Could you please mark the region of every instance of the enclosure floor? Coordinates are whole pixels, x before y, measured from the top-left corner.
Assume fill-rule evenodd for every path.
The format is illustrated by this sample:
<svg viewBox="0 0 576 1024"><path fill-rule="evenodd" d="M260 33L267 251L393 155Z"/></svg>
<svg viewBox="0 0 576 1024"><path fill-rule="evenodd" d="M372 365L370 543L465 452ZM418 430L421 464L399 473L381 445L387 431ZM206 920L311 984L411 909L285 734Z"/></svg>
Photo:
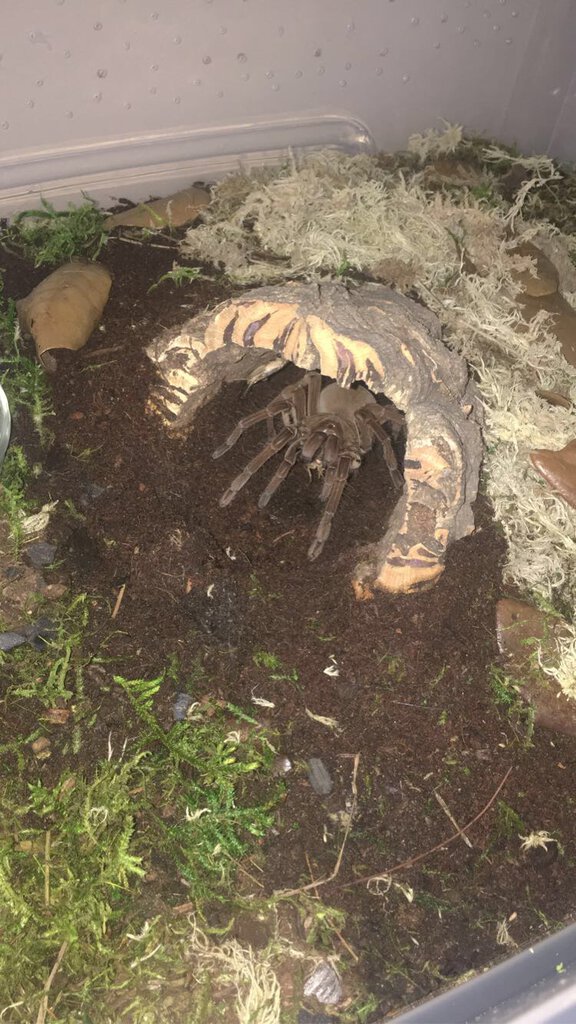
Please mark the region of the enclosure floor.
<svg viewBox="0 0 576 1024"><path fill-rule="evenodd" d="M232 293L216 282L201 281L178 290L169 283L147 290L173 264L174 252L112 241L103 259L115 275L103 329L81 353L61 356L54 380L55 438L36 485L37 497L60 502L48 536L58 543L59 573L74 591L91 595L91 621L85 640L86 653L105 658L110 673L91 682L96 721L82 748L86 771L104 752L109 732L129 731L126 709L105 683L115 671L129 678L156 677L177 656L181 680L194 680L196 694L213 693L267 721L274 746L293 761L274 831L264 843L263 891L295 887L332 873L344 833L337 817L350 806L354 757L358 755L358 807L337 878L317 891L325 902L348 913L342 933L379 1005L380 1016L512 951L496 943L498 925L506 920L514 943L532 943L569 917L576 900L575 840L576 740L537 730L528 744L522 723L514 723L494 699L490 678L499 661L494 629L496 601L506 593L501 577L505 543L484 496L476 504L477 532L451 547L444 575L432 591L414 596L377 595L373 601L357 603L349 579L362 547L381 536L395 497L384 462L375 449L348 485L324 554L312 565L305 556L321 511L318 482L298 466L263 513L255 502L274 465L255 476L229 508L219 508L218 497L263 442L264 433L255 428L217 463L210 457L240 416L263 406L297 371L290 369L245 393L244 385L228 386L202 413L188 438L172 438L145 406L155 375L143 349L160 330L182 321ZM473 818L490 800L509 768L513 770L497 799L469 833L470 847L461 838L393 876L415 893L411 903L397 886L374 895L362 880L430 850L455 831L434 795L439 794L460 826ZM561 841L564 851L522 853L517 830L509 827L511 808L527 830L547 830ZM22 297L44 274L5 258L5 294ZM313 793L304 764L311 757L321 757L335 784L328 798ZM167 877L159 863L150 891L170 904L185 897L177 878ZM166 680L157 712L168 728L177 681ZM46 774L59 776L65 729L54 740ZM3 726L12 735L26 728L14 703ZM272 653L283 668L273 671L254 662L256 652ZM310 718L306 710L337 721L334 729ZM110 612L123 585L125 594L115 620ZM253 697L268 700L274 707L255 706ZM335 663L338 675L323 672Z"/></svg>

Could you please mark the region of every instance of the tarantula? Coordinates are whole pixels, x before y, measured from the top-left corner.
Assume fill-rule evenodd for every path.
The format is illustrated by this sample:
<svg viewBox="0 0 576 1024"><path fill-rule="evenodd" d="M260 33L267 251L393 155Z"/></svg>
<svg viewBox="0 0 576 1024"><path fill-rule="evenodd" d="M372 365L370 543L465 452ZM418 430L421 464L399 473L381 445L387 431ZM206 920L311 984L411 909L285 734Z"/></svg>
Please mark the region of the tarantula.
<svg viewBox="0 0 576 1024"><path fill-rule="evenodd" d="M363 457L372 447L376 438L380 442L384 458L395 487L402 490L403 480L390 439L383 425L387 421L401 427L405 417L393 406L380 406L368 388L346 389L333 382L323 388L320 372L308 372L298 383L285 388L265 407L241 419L225 442L213 452L213 459L219 458L233 447L245 430L262 421L266 421L269 441L233 481L220 499L220 506L228 506L252 476L274 455L284 449L283 460L260 496L257 505L264 508L299 458L325 477L320 497L326 505L307 557L312 561L320 555L326 542L348 478L360 465ZM276 417L280 417L279 430L276 426Z"/></svg>

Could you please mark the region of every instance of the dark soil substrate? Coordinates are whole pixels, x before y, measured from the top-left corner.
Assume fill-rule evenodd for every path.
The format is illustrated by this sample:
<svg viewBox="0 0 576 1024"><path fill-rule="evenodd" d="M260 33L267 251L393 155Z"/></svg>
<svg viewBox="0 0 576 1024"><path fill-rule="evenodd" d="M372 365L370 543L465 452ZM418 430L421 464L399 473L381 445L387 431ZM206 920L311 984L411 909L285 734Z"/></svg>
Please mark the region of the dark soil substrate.
<svg viewBox="0 0 576 1024"><path fill-rule="evenodd" d="M38 497L60 502L48 536L57 541L61 570L73 590L90 594L92 610L87 649L125 677L155 677L171 664L179 667L165 683L157 713L169 724L174 692L215 693L269 721L277 746L293 763L274 831L265 842L262 881L268 891L302 885L333 871L351 803L354 756L360 754L357 778L358 806L337 878L317 891L325 902L348 913L343 937L359 959L359 968L379 1003L378 1017L435 991L443 982L482 967L510 951L495 941L499 924L508 920L512 943L532 943L568 917L576 901L576 874L571 866L575 831L576 741L537 729L531 745L525 742L526 729L496 704L489 679L499 659L494 630L496 600L502 595L503 538L484 496L476 504L477 532L451 548L445 574L431 592L405 598L381 594L368 603L357 603L349 582L361 546L381 536L395 497L387 472L376 450L347 487L324 555L311 565L305 555L319 517L318 486L299 465L263 513L255 502L272 465L250 482L230 508L219 508L218 499L236 473L259 448L265 434L254 428L219 462L210 457L240 416L263 405L299 372L292 368L245 393L244 385L228 386L199 416L195 430L185 439L172 437L145 407L155 374L143 348L163 328L176 324L232 292L219 282L200 281L179 290L169 283L147 291L172 264L174 251L112 240L104 256L116 279L101 329L81 353L61 355L54 380L55 438L36 488ZM363 879L432 849L455 831L434 795L438 793L461 826L487 805L510 766L513 770L497 800L470 831L471 848L461 838L393 877L415 892L411 903L398 887L370 892ZM102 756L109 732L125 732L124 712L96 673L89 679L98 716L81 756ZM553 832L565 849L525 855L511 820L510 807L527 829ZM4 257L5 294L20 298L44 274ZM309 784L305 763L312 757L322 758L335 785L329 797L317 796ZM305 710L337 720L340 733L310 718ZM258 651L275 656L275 669L259 664ZM48 770L58 773L58 739ZM110 617L121 587L125 587L116 619ZM253 697L273 702L273 708L254 706ZM181 899L176 879L167 892ZM336 663L338 676L323 671Z"/></svg>

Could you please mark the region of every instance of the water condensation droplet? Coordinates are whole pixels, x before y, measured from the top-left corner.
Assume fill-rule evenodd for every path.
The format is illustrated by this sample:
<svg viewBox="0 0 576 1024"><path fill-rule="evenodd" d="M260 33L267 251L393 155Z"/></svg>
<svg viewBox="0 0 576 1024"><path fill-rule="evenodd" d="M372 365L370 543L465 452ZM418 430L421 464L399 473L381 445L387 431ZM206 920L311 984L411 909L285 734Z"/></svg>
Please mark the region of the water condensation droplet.
<svg viewBox="0 0 576 1024"><path fill-rule="evenodd" d="M345 65L345 70L349 71L350 69L351 71L352 66L351 62L347 62Z"/></svg>
<svg viewBox="0 0 576 1024"><path fill-rule="evenodd" d="M224 35L228 34L228 30L226 26L221 25L219 28L219 34Z"/></svg>
<svg viewBox="0 0 576 1024"><path fill-rule="evenodd" d="M10 125L11 124L7 121L3 121L1 124L2 129L5 130L9 129Z"/></svg>
<svg viewBox="0 0 576 1024"><path fill-rule="evenodd" d="M44 80L42 79L38 79L35 83L37 87L41 88L44 84Z"/></svg>
<svg viewBox="0 0 576 1024"><path fill-rule="evenodd" d="M132 104L129 102L125 102L124 104L124 108L127 110L129 110L132 108Z"/></svg>
<svg viewBox="0 0 576 1024"><path fill-rule="evenodd" d="M380 77L383 73L383 68L381 67L377 67L376 71L376 75Z"/></svg>
<svg viewBox="0 0 576 1024"><path fill-rule="evenodd" d="M221 100L224 96L224 92L223 90L219 90L217 94L217 98ZM212 0L207 0L207 2L212 2Z"/></svg>
<svg viewBox="0 0 576 1024"><path fill-rule="evenodd" d="M93 26L94 30L97 31L101 31L103 27L103 23L99 22L96 22Z"/></svg>
<svg viewBox="0 0 576 1024"><path fill-rule="evenodd" d="M202 58L202 63L205 65L210 65L212 62L212 57L207 55Z"/></svg>
<svg viewBox="0 0 576 1024"><path fill-rule="evenodd" d="M323 76L325 73L325 67L321 66L318 70L318 74L319 76Z"/></svg>
<svg viewBox="0 0 576 1024"><path fill-rule="evenodd" d="M498 32L501 30L501 26L499 24L495 24L492 26L493 30L493 31Z"/></svg>
<svg viewBox="0 0 576 1024"><path fill-rule="evenodd" d="M250 74L246 72L245 72L241 74L241 79L245 82L249 81L250 77Z"/></svg>
<svg viewBox="0 0 576 1024"><path fill-rule="evenodd" d="M28 99L26 102L26 106L31 109L35 107L35 103L33 99Z"/></svg>
<svg viewBox="0 0 576 1024"><path fill-rule="evenodd" d="M155 11L156 12L152 12L151 16L151 20L156 21L159 19L159 12Z"/></svg>
<svg viewBox="0 0 576 1024"><path fill-rule="evenodd" d="M481 44L479 39L474 39L473 42L474 47L479 48Z"/></svg>
<svg viewBox="0 0 576 1024"><path fill-rule="evenodd" d="M347 23L346 30L349 34L350 33L354 31L356 26L354 22Z"/></svg>
<svg viewBox="0 0 576 1024"><path fill-rule="evenodd" d="M314 57L317 58L321 57L322 55L322 50L319 46L314 52Z"/></svg>
<svg viewBox="0 0 576 1024"><path fill-rule="evenodd" d="M511 15L513 18L517 18L518 16L518 11L514 10L511 11Z"/></svg>
<svg viewBox="0 0 576 1024"><path fill-rule="evenodd" d="M413 16L410 21L411 25L415 27L419 25L420 23L420 18L416 16Z"/></svg>
<svg viewBox="0 0 576 1024"><path fill-rule="evenodd" d="M65 116L66 116L67 119L71 119L75 116L74 115L73 111L69 111L71 110L67 111Z"/></svg>
<svg viewBox="0 0 576 1024"><path fill-rule="evenodd" d="M247 57L246 53L242 52L238 53L236 58L237 62L242 64L246 63L248 58Z"/></svg>
<svg viewBox="0 0 576 1024"><path fill-rule="evenodd" d="M302 70L297 70L295 73L295 78L298 79L302 78L303 77L303 73Z"/></svg>
<svg viewBox="0 0 576 1024"><path fill-rule="evenodd" d="M379 56L384 57L388 56L389 50L388 48L384 48L383 50L379 52Z"/></svg>
<svg viewBox="0 0 576 1024"><path fill-rule="evenodd" d="M203 81L199 78L197 78L192 81L192 85L195 87L197 87L201 86L202 82Z"/></svg>
<svg viewBox="0 0 576 1024"><path fill-rule="evenodd" d="M272 87L272 91L277 92L279 91L279 87L278 83L273 83Z"/></svg>
<svg viewBox="0 0 576 1024"><path fill-rule="evenodd" d="M446 24L448 21L448 15L445 13L444 12L441 16L440 20L442 24Z"/></svg>
<svg viewBox="0 0 576 1024"><path fill-rule="evenodd" d="M457 33L460 34L464 34L465 30L465 26L461 25L458 25L457 28Z"/></svg>
<svg viewBox="0 0 576 1024"><path fill-rule="evenodd" d="M181 98L180 96L176 96L175 98L174 96L174 103L175 105L179 105L181 102Z"/></svg>
<svg viewBox="0 0 576 1024"><path fill-rule="evenodd" d="M97 77L100 79L104 79L106 78L108 73L107 69L98 69L97 72Z"/></svg>
<svg viewBox="0 0 576 1024"><path fill-rule="evenodd" d="M72 55L70 49L69 51L68 49L64 51L64 57L65 59L69 59L71 56Z"/></svg>
<svg viewBox="0 0 576 1024"><path fill-rule="evenodd" d="M180 45L182 42L182 37L180 36L175 36L173 40L173 43L176 45Z"/></svg>
<svg viewBox="0 0 576 1024"><path fill-rule="evenodd" d="M284 26L279 26L278 29L278 35L281 37L283 37L285 33L285 29Z"/></svg>
<svg viewBox="0 0 576 1024"><path fill-rule="evenodd" d="M96 102L101 102L102 98L102 93L100 92L94 94L93 99Z"/></svg>
<svg viewBox="0 0 576 1024"><path fill-rule="evenodd" d="M156 95L157 93L157 87L154 86L149 89L149 93L152 95Z"/></svg>
<svg viewBox="0 0 576 1024"><path fill-rule="evenodd" d="M270 70L269 70L264 74L266 74L266 78L269 79L273 78L275 75L274 71Z"/></svg>
<svg viewBox="0 0 576 1024"><path fill-rule="evenodd" d="M405 84L409 82L410 80L410 75L406 74L405 73L402 77L402 82Z"/></svg>
<svg viewBox="0 0 576 1024"><path fill-rule="evenodd" d="M151 71L156 72L159 70L159 65L157 64L152 64L151 67Z"/></svg>
<svg viewBox="0 0 576 1024"><path fill-rule="evenodd" d="M439 50L441 47L440 41L439 43L438 41L434 43L434 48L437 50Z"/></svg>
<svg viewBox="0 0 576 1024"><path fill-rule="evenodd" d="M339 79L338 85L342 88L346 87L347 86L347 82L345 79L341 79L340 81Z"/></svg>
<svg viewBox="0 0 576 1024"><path fill-rule="evenodd" d="M511 45L513 41L513 39L509 37L505 38L505 44L507 45Z"/></svg>

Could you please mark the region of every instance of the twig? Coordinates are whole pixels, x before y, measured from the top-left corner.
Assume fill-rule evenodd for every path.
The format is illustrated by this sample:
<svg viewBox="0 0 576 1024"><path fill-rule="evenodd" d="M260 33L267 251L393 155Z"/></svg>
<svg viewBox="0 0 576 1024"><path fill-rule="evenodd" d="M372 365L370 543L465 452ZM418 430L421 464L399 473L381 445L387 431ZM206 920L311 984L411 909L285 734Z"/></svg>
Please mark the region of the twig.
<svg viewBox="0 0 576 1024"><path fill-rule="evenodd" d="M291 529L291 530L285 532L279 535L275 538L273 539L272 544L273 546L277 543L282 539L295 533L295 529Z"/></svg>
<svg viewBox="0 0 576 1024"><path fill-rule="evenodd" d="M356 962L360 961L358 956L335 925L331 924L331 929L338 938L344 947ZM313 874L309 856L307 851L305 851L305 855L308 868L311 879L313 880ZM315 884L314 887L314 891L317 899L320 899Z"/></svg>
<svg viewBox="0 0 576 1024"><path fill-rule="evenodd" d="M456 830L460 830L462 840L469 848L473 849L473 844L464 833L464 831L459 829L459 826L441 795L436 791L434 791L434 795L437 801L444 812L455 828Z"/></svg>
<svg viewBox="0 0 576 1024"><path fill-rule="evenodd" d="M51 842L51 831L47 830L45 838L44 881L44 900L46 908L50 906L50 864Z"/></svg>
<svg viewBox="0 0 576 1024"><path fill-rule="evenodd" d="M113 610L111 614L111 618L114 619L117 617L125 592L126 588L126 584L124 582L119 589L115 604Z"/></svg>
<svg viewBox="0 0 576 1024"><path fill-rule="evenodd" d="M476 824L487 812L493 804L506 783L513 769L511 765L488 802L477 815L451 836L431 848L388 869L384 869L374 874L363 876L340 886L337 888L348 888L360 884L369 882L410 868L417 863L437 852L444 849Z"/></svg>
<svg viewBox="0 0 576 1024"><path fill-rule="evenodd" d="M48 1010L48 1003L49 993L54 979L67 950L69 943L66 939L62 944L60 948L54 964L43 990L43 994L35 1024L44 1024Z"/></svg>
<svg viewBox="0 0 576 1024"><path fill-rule="evenodd" d="M328 877L322 879L314 880L310 883L306 885L293 890L280 890L275 893L276 897L287 898L297 895L333 881L337 876L340 870L344 852L352 825L354 818L357 805L357 776L360 758L360 754L358 752L354 757L354 763L352 781L352 790L353 798L349 814L349 818L334 869Z"/></svg>
<svg viewBox="0 0 576 1024"><path fill-rule="evenodd" d="M84 352L82 358L89 359L99 357L104 354L107 354L127 348L125 342L123 344L92 349Z"/></svg>

